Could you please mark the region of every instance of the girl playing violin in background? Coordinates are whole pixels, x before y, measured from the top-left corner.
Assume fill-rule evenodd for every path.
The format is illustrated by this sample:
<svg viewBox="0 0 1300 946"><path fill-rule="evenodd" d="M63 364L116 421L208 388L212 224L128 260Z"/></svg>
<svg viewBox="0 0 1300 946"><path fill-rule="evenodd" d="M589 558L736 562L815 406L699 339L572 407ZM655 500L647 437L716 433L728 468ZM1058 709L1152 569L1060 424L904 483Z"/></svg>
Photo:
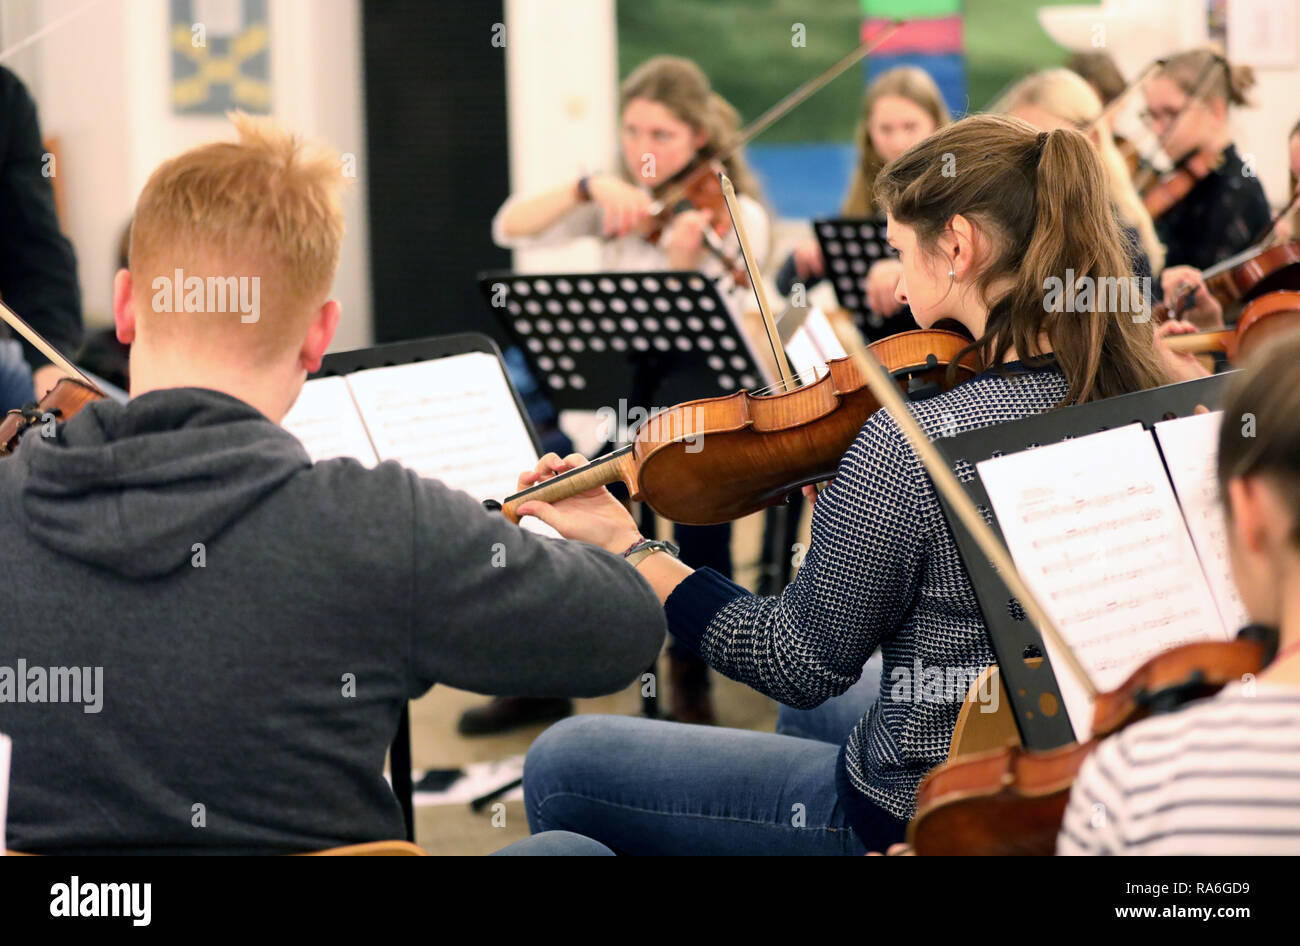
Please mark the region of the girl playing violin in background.
<svg viewBox="0 0 1300 946"><path fill-rule="evenodd" d="M1059 854L1300 854L1300 643L1300 411L1300 336L1293 333L1250 359L1226 399L1219 442L1218 479L1226 507L1230 557L1237 588L1252 622L1280 629L1278 654L1256 679L1244 679L1211 698L1132 725L1100 745L1085 762L1075 782L1058 841Z"/></svg>
<svg viewBox="0 0 1300 946"><path fill-rule="evenodd" d="M686 726L648 719L586 715L554 725L533 744L525 768L526 807L532 831L561 827L590 836L623 853L864 853L903 839L920 777L944 759L966 689L921 699L921 679L899 688L918 666L947 680L964 673L968 681L995 660L976 599L929 476L887 411L871 416L814 506L810 547L795 580L777 597L757 597L708 568L693 571L664 551L649 553L636 566L664 602L670 631L717 670L791 706L810 710L851 687L878 645L885 667L880 695L829 741L755 732ZM1052 409L1165 384L1170 376L1153 343L1151 327L1128 312L1055 312L1044 307L1046 281L1073 272L1094 279L1129 278L1132 270L1095 148L1075 130L1040 132L1015 119L975 115L940 130L883 168L874 187L903 271L895 294L923 328L954 318L969 331L988 370L944 393L910 406L928 436L952 435ZM622 554L641 539L634 521L605 488L557 503L525 502L517 511L546 520L565 535ZM521 489L585 460L551 455L519 479ZM954 155L958 174L945 177L943 155Z"/></svg>
<svg viewBox="0 0 1300 946"><path fill-rule="evenodd" d="M1182 52L1165 60L1143 86L1147 107L1142 116L1162 142L1163 149L1175 165L1175 171L1143 194L1166 252L1166 265L1204 269L1243 250L1271 220L1268 204L1257 176L1245 166L1232 141L1228 124L1229 106L1247 104L1246 94L1255 83L1253 72L1248 66L1232 66L1212 48ZM1190 189L1180 198L1183 189L1174 182L1179 176Z"/></svg>
<svg viewBox="0 0 1300 946"><path fill-rule="evenodd" d="M841 213L843 217L880 219L883 215L874 197L874 181L883 166L952 120L945 102L934 80L920 68L909 66L887 70L866 88L854 137L859 159ZM872 314L881 321L860 327L869 341L916 328L911 316L894 297L902 268L896 259L885 259L875 262L866 273L865 290ZM809 286L825 277L825 262L815 237L802 242L786 260L774 281L782 295L789 295L797 281Z"/></svg>
<svg viewBox="0 0 1300 946"><path fill-rule="evenodd" d="M684 175L726 151L739 126L738 112L712 89L708 79L693 61L660 55L642 64L623 83L620 90L621 166L617 174L592 174L535 195L516 195L507 200L493 220L493 238L498 245L511 249L568 242L580 237L604 236L601 270L697 270L721 278L731 268L708 251L706 230L724 224L730 229L725 210L691 208L676 212L657 243L647 240L647 226L656 197L666 196ZM745 226L761 262L770 229L757 184L739 150L720 161L736 189ZM739 251L734 233L728 232L723 245L733 258Z"/></svg>
<svg viewBox="0 0 1300 946"><path fill-rule="evenodd" d="M640 65L623 83L620 90L621 166L617 174L593 174L538 194L508 198L493 221L493 239L502 247L514 249L567 242L582 237L603 236L601 270L696 270L723 279L735 268L707 249L708 231L725 223L724 253L739 263L739 244L724 207L719 210L693 208L675 212L657 243L646 239L654 201L670 195L679 181L700 165L726 153L721 163L739 195L739 212L761 266L769 240L769 221L742 150L730 150L740 122L736 110L712 89L708 79L695 63L679 57L657 56ZM707 666L690 651L669 645L670 711L679 720L703 724L714 721ZM730 524L702 527L676 526L673 534L686 560L731 575ZM727 291L735 306L753 300L747 285Z"/></svg>

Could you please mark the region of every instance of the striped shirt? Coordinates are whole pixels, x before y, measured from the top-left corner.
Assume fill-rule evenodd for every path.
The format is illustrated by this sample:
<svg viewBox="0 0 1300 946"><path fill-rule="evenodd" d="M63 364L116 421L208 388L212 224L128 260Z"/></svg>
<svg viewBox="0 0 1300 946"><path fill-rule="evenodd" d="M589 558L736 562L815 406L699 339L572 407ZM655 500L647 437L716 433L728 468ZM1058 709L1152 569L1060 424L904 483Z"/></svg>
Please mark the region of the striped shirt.
<svg viewBox="0 0 1300 946"><path fill-rule="evenodd" d="M1169 714L1148 719L1103 742L1085 763L1076 779L1058 840L1058 854L1251 855L1300 854L1300 687L1258 681L1232 684L1216 696Z"/></svg>

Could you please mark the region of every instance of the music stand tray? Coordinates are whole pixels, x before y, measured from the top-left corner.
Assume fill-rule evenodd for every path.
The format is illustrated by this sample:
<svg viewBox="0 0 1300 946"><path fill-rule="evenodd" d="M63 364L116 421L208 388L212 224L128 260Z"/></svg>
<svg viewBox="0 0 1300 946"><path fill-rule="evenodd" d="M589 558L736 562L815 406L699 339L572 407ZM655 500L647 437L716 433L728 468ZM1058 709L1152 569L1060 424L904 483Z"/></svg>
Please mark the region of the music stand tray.
<svg viewBox="0 0 1300 946"><path fill-rule="evenodd" d="M856 321L870 332L880 330L895 316L887 318L871 310L862 285L872 264L881 259L897 258L897 254L886 240L886 222L881 218L829 218L814 220L812 226L824 258L827 277L831 282L840 306L851 313Z"/></svg>
<svg viewBox="0 0 1300 946"><path fill-rule="evenodd" d="M521 348L532 372L557 409L595 410L627 401L644 409L761 388L770 382L739 323L720 296L714 282L698 272L680 271L561 274L524 274L495 270L479 274L478 283L487 304L509 337Z"/></svg>

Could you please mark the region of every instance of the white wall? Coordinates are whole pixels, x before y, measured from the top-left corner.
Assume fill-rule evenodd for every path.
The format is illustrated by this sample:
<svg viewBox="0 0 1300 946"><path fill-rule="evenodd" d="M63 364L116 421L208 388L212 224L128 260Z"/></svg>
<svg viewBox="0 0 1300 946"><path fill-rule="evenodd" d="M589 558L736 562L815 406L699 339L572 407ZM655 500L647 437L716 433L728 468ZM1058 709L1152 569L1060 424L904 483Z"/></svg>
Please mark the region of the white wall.
<svg viewBox="0 0 1300 946"><path fill-rule="evenodd" d="M507 106L511 191L519 194L543 190L592 172L609 172L617 169L617 57L615 0L506 0ZM594 240L581 240L570 246L514 252L514 269L526 272L571 272L599 268L599 248Z"/></svg>
<svg viewBox="0 0 1300 946"><path fill-rule="evenodd" d="M119 235L149 174L163 159L195 145L232 135L224 118L172 115L169 98L168 0L102 0L6 63L24 79L38 103L44 135L59 135L63 158L58 170L63 184L68 234L77 249L87 324L106 324L111 317L111 286ZM357 157L358 180L344 198L347 229L333 295L343 304L344 317L333 347L337 350L368 345L372 338L365 186L365 157L360 0L270 0L272 114L289 128ZM83 0L3 0L5 46L83 5Z"/></svg>

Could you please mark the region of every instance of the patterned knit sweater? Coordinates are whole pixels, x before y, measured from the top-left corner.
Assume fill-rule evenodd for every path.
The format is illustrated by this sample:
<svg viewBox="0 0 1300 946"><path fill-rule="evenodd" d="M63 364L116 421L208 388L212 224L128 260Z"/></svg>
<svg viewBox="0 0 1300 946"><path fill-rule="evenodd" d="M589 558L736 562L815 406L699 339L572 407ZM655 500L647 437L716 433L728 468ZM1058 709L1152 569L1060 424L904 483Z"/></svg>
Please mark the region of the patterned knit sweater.
<svg viewBox="0 0 1300 946"><path fill-rule="evenodd" d="M833 483L821 493L814 508L810 546L794 581L779 596L758 597L706 568L684 580L665 603L670 631L720 672L795 708L812 708L853 686L877 646L883 653L881 696L851 733L843 754L849 784L870 802L901 820L914 813L916 787L924 774L944 760L968 682L995 659L975 596L930 478L893 419L882 409L870 418L842 460ZM1055 367L1029 369L1011 362L930 399L909 406L931 440L1009 421L1054 408L1067 395L1067 382Z"/></svg>

